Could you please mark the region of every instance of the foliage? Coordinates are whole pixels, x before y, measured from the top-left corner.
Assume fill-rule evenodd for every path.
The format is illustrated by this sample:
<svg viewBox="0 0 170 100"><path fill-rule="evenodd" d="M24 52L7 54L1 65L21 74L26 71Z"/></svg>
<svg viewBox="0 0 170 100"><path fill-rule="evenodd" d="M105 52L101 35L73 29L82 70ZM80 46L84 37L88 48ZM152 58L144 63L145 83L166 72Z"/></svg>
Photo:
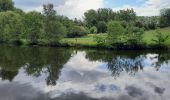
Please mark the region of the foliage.
<svg viewBox="0 0 170 100"><path fill-rule="evenodd" d="M97 28L94 26L90 28L90 34L93 34L97 33Z"/></svg>
<svg viewBox="0 0 170 100"><path fill-rule="evenodd" d="M119 42L122 42L123 40L124 29L120 22L116 21L113 21L109 22L107 27L108 31L108 41L112 44Z"/></svg>
<svg viewBox="0 0 170 100"><path fill-rule="evenodd" d="M94 40L97 44L97 46L105 46L106 44L106 38L98 36L96 36L95 35Z"/></svg>
<svg viewBox="0 0 170 100"><path fill-rule="evenodd" d="M46 17L47 17L47 21L54 20L56 16L56 10L55 12L53 4L46 4L48 5L43 5L43 12Z"/></svg>
<svg viewBox="0 0 170 100"><path fill-rule="evenodd" d="M98 47L100 46L102 48L114 48L113 46L109 44L108 38L108 34L106 33L104 34L89 34L85 36L78 38L66 38L62 39L62 43L65 44L67 44L67 46L75 46L77 44L80 46L91 47ZM133 45L130 45L130 41L128 46L129 48L126 48L124 46L124 49L139 49L137 50L142 49L163 49L161 48L155 48L155 46L156 46L154 41L152 41L152 40L155 35L152 33L155 33L155 30L150 30L152 31L145 31L143 35L142 33L142 39L141 43L140 43L136 45L138 47L136 48L131 48L130 47L134 46ZM96 39L95 41L95 37L97 37L104 38L105 40L105 44L104 46L100 45L98 45ZM170 28L161 28L160 31L162 33L164 33L164 35L169 35L170 29ZM169 46L170 44L170 39L166 40L168 41L165 41L164 45L167 46ZM127 41L127 40L125 37L126 40L125 44ZM132 43L131 44L134 42L132 40ZM142 30L144 29L139 29ZM136 41L135 43L137 43ZM77 39L77 42L76 41Z"/></svg>
<svg viewBox="0 0 170 100"><path fill-rule="evenodd" d="M8 12L1 12L0 15L0 31L1 29L0 36L0 40L3 41L14 41L19 40L20 36L23 31L22 24L22 16L20 16L20 14L10 11L6 11Z"/></svg>
<svg viewBox="0 0 170 100"><path fill-rule="evenodd" d="M71 31L72 27L73 27L78 24L75 23L75 22L67 17L61 16L56 16L57 21L58 21L63 24L66 28L67 33Z"/></svg>
<svg viewBox="0 0 170 100"><path fill-rule="evenodd" d="M80 26L75 26L73 27L72 27L67 35L67 37L72 38L77 37L81 37L86 35L87 33L85 28Z"/></svg>
<svg viewBox="0 0 170 100"><path fill-rule="evenodd" d="M34 44L37 44L38 43L38 39L39 39L41 35L42 37L44 33L44 29L43 16L41 15L42 14L37 12L33 11L35 12L30 12L26 14L25 13L23 24L24 22L24 31L22 37L23 39L27 39L29 41Z"/></svg>
<svg viewBox="0 0 170 100"><path fill-rule="evenodd" d="M105 33L107 30L107 26L105 22L103 21L99 21L97 24L97 32L100 33Z"/></svg>
<svg viewBox="0 0 170 100"><path fill-rule="evenodd" d="M11 10L15 9L14 8L14 2L13 4L12 0L0 0L0 12Z"/></svg>
<svg viewBox="0 0 170 100"><path fill-rule="evenodd" d="M138 15L137 20L135 24L136 27L144 28L146 30L157 29L155 28L159 27L159 17L157 16L153 16L147 17L149 16L145 17L147 16L139 16Z"/></svg>
<svg viewBox="0 0 170 100"><path fill-rule="evenodd" d="M59 42L60 39L64 37L66 33L66 29L64 25L63 27L63 24L58 21L57 22L56 15L56 11L54 9L53 4L46 4L48 5L44 5L44 9L45 21L45 30L46 36L52 43L52 44L56 42Z"/></svg>
<svg viewBox="0 0 170 100"><path fill-rule="evenodd" d="M142 42L142 36L144 33L144 29L142 28L136 27L132 25L128 24L130 25L126 28L125 33L127 43L130 43L128 44L133 45L138 44Z"/></svg>
<svg viewBox="0 0 170 100"><path fill-rule="evenodd" d="M165 42L169 39L169 35L165 35L161 32L160 31L158 28L155 33L155 38L151 40L153 41L159 46L163 46Z"/></svg>
<svg viewBox="0 0 170 100"><path fill-rule="evenodd" d="M85 22L88 27L93 27L94 25L97 29L99 34L100 33L105 33L107 31L107 27L106 23L108 23L110 21L124 21L129 22L134 21L132 22L136 21L136 14L133 9L119 10L121 11L115 12L108 8L99 8L99 9L95 11L96 10L90 10L84 13L85 18Z"/></svg>
<svg viewBox="0 0 170 100"><path fill-rule="evenodd" d="M128 9L116 11L116 12L109 8L100 8L97 10L89 10L84 13L84 21L76 18L73 20L67 17L58 15L54 8L53 4L48 4L43 6L43 12L42 14L38 12L33 11L29 12L24 12L20 9L13 7L13 2L10 0L0 0L0 42L12 42L17 41L22 42L25 44L51 45L57 46L62 40L62 38L74 38L68 40L78 43L79 41L84 45L88 44L91 46L99 45L106 46L113 46L117 45L124 46L129 46L130 45L135 46L144 42L143 40L147 39L146 43L151 44L151 39L150 39L153 35L147 37L143 30L148 30L155 29L160 26L165 27L170 26L170 12L169 8L161 10L161 15L159 16L143 17L145 16L137 16L133 9ZM167 40L168 36L157 34L152 41L162 46L166 40ZM99 34L95 37L95 33L107 33L109 35L103 34L106 36L102 38ZM81 36L83 38L77 38Z"/></svg>
<svg viewBox="0 0 170 100"><path fill-rule="evenodd" d="M125 10L121 10L117 12L118 18L120 20L127 21L128 22L137 20L136 19L136 14L133 9L127 9Z"/></svg>
<svg viewBox="0 0 170 100"><path fill-rule="evenodd" d="M170 26L170 8L165 8L167 9L162 9L160 12L160 26L162 27L166 27Z"/></svg>
<svg viewBox="0 0 170 100"><path fill-rule="evenodd" d="M84 13L86 25L89 27L92 27L97 25L97 12L96 11L91 9L91 10L88 11Z"/></svg>

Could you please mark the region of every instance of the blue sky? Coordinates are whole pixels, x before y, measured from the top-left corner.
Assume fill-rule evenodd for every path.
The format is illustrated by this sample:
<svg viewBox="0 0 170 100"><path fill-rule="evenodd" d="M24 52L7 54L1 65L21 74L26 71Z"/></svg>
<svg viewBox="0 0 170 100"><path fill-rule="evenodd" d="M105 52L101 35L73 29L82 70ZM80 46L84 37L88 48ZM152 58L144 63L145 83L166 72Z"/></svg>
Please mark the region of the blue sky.
<svg viewBox="0 0 170 100"><path fill-rule="evenodd" d="M110 7L108 8L116 7L120 7L124 5L136 6L140 6L144 4L145 2L145 0L105 0L104 3L104 7Z"/></svg>
<svg viewBox="0 0 170 100"><path fill-rule="evenodd" d="M22 9L27 12L30 11L34 10L42 12L42 5L45 3L50 2L54 4L55 6L55 8L60 15L64 15L70 18L83 18L83 16L84 12L90 9L106 8L110 8L114 10L115 11L122 9L133 8L139 17L140 16L152 16L159 15L159 10L163 8L167 8L170 7L170 0L14 0L15 6Z"/></svg>

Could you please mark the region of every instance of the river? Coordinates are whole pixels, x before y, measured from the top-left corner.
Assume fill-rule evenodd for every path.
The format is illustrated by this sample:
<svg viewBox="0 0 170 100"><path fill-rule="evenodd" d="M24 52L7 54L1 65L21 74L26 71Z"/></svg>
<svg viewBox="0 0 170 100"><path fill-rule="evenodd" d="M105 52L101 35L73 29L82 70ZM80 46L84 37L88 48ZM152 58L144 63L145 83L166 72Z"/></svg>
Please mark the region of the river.
<svg viewBox="0 0 170 100"><path fill-rule="evenodd" d="M170 96L170 52L166 51L116 51L106 50L84 49L62 48L35 47L22 47L1 45L0 48L0 100L169 100Z"/></svg>

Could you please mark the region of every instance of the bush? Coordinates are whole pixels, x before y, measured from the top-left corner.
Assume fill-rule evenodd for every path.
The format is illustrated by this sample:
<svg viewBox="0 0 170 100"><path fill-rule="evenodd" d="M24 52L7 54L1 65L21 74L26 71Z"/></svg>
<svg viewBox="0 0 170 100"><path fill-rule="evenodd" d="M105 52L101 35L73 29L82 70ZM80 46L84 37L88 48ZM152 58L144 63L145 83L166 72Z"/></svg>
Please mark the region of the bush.
<svg viewBox="0 0 170 100"><path fill-rule="evenodd" d="M97 24L97 32L100 33L105 33L107 30L107 26L105 22L103 21L99 21Z"/></svg>
<svg viewBox="0 0 170 100"><path fill-rule="evenodd" d="M104 37L96 36L95 35L94 40L97 44L97 46L103 46L101 47L105 46L106 42L106 39Z"/></svg>
<svg viewBox="0 0 170 100"><path fill-rule="evenodd" d="M116 21L113 21L109 22L107 27L108 31L108 38L107 38L110 43L110 44L114 44L115 43L124 41L123 36L124 38L123 34L124 36L124 29L122 25L121 26L121 22Z"/></svg>
<svg viewBox="0 0 170 100"><path fill-rule="evenodd" d="M22 24L22 16L19 14L15 12L11 11L6 11L8 12L0 12L0 31L1 29L0 36L0 40L3 41L9 41L7 42L11 41L15 41L20 39L20 36L23 31Z"/></svg>
<svg viewBox="0 0 170 100"><path fill-rule="evenodd" d="M70 30L70 31L67 35L68 38L72 38L85 36L87 33L86 29L84 27L78 26L73 26Z"/></svg>
<svg viewBox="0 0 170 100"><path fill-rule="evenodd" d="M164 45L165 41L167 41L169 39L169 35L164 35L166 34L161 33L159 29L157 29L155 33L155 38L151 40L153 41L160 47Z"/></svg>
<svg viewBox="0 0 170 100"><path fill-rule="evenodd" d="M90 34L93 34L97 33L97 28L94 26L90 28Z"/></svg>
<svg viewBox="0 0 170 100"><path fill-rule="evenodd" d="M160 18L160 26L162 27L166 27L170 26L170 8L166 8L168 9L162 9L160 12L161 16L160 14L161 17Z"/></svg>
<svg viewBox="0 0 170 100"><path fill-rule="evenodd" d="M43 18L41 14L42 13L34 12L30 12L26 14L25 14L23 22L24 24L24 30L25 28L23 35L22 33L22 38L25 39L27 39L30 43L31 44L36 44L38 43L38 39L40 39L40 36L44 33L44 29L43 25L44 27Z"/></svg>

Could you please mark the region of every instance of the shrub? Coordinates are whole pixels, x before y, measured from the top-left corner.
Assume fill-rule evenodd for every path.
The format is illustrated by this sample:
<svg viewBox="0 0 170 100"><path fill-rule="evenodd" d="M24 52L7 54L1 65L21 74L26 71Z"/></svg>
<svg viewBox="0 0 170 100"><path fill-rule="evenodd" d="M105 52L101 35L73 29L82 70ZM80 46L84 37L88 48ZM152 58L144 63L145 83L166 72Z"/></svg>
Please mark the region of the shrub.
<svg viewBox="0 0 170 100"><path fill-rule="evenodd" d="M87 33L86 29L84 27L78 26L73 26L70 30L70 31L67 35L68 38L72 38L85 36Z"/></svg>
<svg viewBox="0 0 170 100"><path fill-rule="evenodd" d="M90 34L93 34L97 33L97 28L94 26L90 28Z"/></svg>

